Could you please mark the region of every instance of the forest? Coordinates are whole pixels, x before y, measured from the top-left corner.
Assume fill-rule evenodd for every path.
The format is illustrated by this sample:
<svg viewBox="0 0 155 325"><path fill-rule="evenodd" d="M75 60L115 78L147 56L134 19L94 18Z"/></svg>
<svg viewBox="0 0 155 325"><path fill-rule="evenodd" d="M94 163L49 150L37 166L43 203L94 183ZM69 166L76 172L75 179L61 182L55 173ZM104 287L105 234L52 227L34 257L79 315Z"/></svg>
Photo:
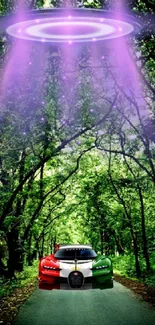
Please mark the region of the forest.
<svg viewBox="0 0 155 325"><path fill-rule="evenodd" d="M155 110L154 106L155 92L155 50L154 1L137 0L133 1L91 0L78 1L44 0L28 0L23 2L26 9L64 7L68 2L72 6L113 10L123 7L145 25L145 30L134 37L129 35L125 40L126 57L116 68L115 63L116 57L110 45L100 46L97 59L93 59L93 47L84 43L78 51L64 60L61 47L57 46L40 49L38 44L29 48L28 66L23 75L22 61L14 61L14 41L9 41L4 33L0 32L0 69L1 73L0 94L0 282L13 281L27 266L31 266L43 256L53 253L55 243L68 243L91 244L98 253L112 257L115 271L126 276L145 281L147 285L155 286ZM0 0L0 14L5 15L17 9L21 1L7 0ZM13 65L11 74L5 75L5 67ZM131 63L132 75L128 69L127 62Z"/></svg>

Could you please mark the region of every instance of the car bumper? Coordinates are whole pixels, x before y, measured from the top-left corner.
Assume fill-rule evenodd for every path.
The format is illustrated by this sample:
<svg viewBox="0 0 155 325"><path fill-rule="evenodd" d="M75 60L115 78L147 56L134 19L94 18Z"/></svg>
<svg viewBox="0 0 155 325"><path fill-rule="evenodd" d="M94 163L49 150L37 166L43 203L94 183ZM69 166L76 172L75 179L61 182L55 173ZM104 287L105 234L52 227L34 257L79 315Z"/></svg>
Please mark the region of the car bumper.
<svg viewBox="0 0 155 325"><path fill-rule="evenodd" d="M68 282L68 278L60 277L55 277L43 274L39 274L39 288L42 289L52 290L53 289L62 289L66 290L71 289ZM110 274L102 276L99 276L95 277L95 276L84 278L84 282L80 290L83 289L85 290L88 289L105 289L112 288L113 286L113 280L111 272ZM72 290L78 290L80 289L75 288Z"/></svg>

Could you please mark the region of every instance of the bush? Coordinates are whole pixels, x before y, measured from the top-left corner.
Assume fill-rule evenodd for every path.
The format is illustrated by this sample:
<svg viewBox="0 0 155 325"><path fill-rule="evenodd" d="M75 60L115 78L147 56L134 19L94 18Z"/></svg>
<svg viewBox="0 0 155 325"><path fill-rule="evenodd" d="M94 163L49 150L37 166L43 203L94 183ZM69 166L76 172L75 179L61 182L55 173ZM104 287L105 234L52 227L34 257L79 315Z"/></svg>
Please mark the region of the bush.
<svg viewBox="0 0 155 325"><path fill-rule="evenodd" d="M7 280L3 278L0 278L0 297L5 296L3 295L8 295L13 289L18 287L22 287L33 281L37 278L38 272L38 260L37 260L35 261L34 261L32 266L25 266L23 272L16 272L15 274L15 278L11 280Z"/></svg>
<svg viewBox="0 0 155 325"><path fill-rule="evenodd" d="M114 273L124 276L127 278L134 279L136 279L136 275L135 260L134 255L130 255L132 254L128 255L124 255L116 256L112 258L113 262L114 269ZM144 258L140 258L140 266L142 274L141 278L144 283L149 286L155 287L155 265L153 256L152 255L150 259L151 265L151 267L152 271L148 274L146 271L146 264Z"/></svg>
<svg viewBox="0 0 155 325"><path fill-rule="evenodd" d="M136 275L135 262L134 255L130 254L131 255L123 255L113 257L112 260L113 260L114 272L120 275L123 275L127 277L134 277L135 279Z"/></svg>

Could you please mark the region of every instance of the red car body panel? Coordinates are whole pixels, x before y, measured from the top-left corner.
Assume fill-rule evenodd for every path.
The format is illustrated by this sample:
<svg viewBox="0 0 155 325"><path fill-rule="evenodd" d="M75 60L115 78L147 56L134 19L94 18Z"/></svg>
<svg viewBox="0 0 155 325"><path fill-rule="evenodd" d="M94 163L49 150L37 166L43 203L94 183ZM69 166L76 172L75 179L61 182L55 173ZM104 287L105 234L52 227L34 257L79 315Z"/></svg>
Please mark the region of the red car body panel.
<svg viewBox="0 0 155 325"><path fill-rule="evenodd" d="M54 254L52 254L46 257L44 257L40 260L39 267L39 281L45 283L53 284L56 280L56 279L60 277L60 266L59 261L55 259ZM44 265L45 266L56 268L56 270L44 269Z"/></svg>

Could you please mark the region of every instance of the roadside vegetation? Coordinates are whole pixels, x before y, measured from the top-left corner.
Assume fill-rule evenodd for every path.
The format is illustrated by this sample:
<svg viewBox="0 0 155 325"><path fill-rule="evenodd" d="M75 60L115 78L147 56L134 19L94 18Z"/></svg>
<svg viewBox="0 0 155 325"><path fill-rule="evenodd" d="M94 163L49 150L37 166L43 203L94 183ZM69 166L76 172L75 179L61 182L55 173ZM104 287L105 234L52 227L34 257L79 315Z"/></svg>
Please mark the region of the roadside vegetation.
<svg viewBox="0 0 155 325"><path fill-rule="evenodd" d="M116 257L116 256L111 260L113 260L114 272L115 274L132 280L137 281L137 279L135 269L135 265L134 256L132 255L127 255L125 256L120 256ZM151 264L152 266L152 272L148 274L145 273L145 264L143 264L143 275L139 280L139 282L143 282L146 285L155 288L155 269L154 258Z"/></svg>
<svg viewBox="0 0 155 325"><path fill-rule="evenodd" d="M30 284L33 285L38 282L38 277L37 279L38 271L38 260L36 261L34 261L32 266L24 266L24 268L23 272L15 272L15 277L12 279L8 279L4 278L4 277L0 279L0 300L1 298L1 297L10 295L16 288L21 288L25 287Z"/></svg>

